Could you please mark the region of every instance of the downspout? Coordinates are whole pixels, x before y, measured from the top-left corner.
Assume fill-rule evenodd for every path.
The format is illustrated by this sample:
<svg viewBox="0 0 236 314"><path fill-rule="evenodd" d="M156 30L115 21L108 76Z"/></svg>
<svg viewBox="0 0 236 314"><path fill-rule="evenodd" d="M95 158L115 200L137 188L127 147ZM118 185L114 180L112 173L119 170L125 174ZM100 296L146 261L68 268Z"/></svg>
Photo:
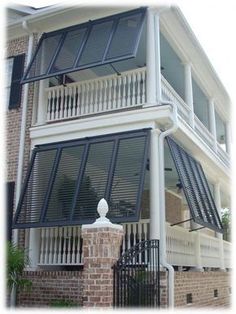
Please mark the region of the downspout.
<svg viewBox="0 0 236 314"><path fill-rule="evenodd" d="M20 133L19 150L18 159L17 174L16 189L16 193L15 204L18 204L19 199L22 185L22 181L24 165L24 155L25 141L25 137L27 118L27 111L29 84L30 83L26 83L24 86L23 92L22 103L22 113L21 118ZM22 27L29 35L28 50L27 52L26 67L28 66L32 56L33 46L33 32L29 30L28 23L24 20L22 23ZM14 229L13 236L13 241L17 246L19 238L19 234L18 229Z"/></svg>
<svg viewBox="0 0 236 314"><path fill-rule="evenodd" d="M159 182L159 191L160 225L160 261L161 265L167 269L169 273L168 280L168 299L169 307L172 308L174 307L174 269L172 265L167 262L166 245L166 218L165 195L165 186L164 163L164 141L165 137L175 132L178 128L177 121L177 108L176 104L172 103L173 102L161 101L162 105L171 105L173 112L173 122L172 126L168 129L162 132L159 136L158 146L159 150L159 173L160 177Z"/></svg>
<svg viewBox="0 0 236 314"><path fill-rule="evenodd" d="M16 193L15 204L18 204L19 199L21 190L23 173L24 165L24 155L25 141L25 137L27 118L27 111L28 97L29 85L30 84L26 83L23 90L22 103L22 110L20 130L19 150L18 159L17 173L16 186ZM26 65L27 67L31 59L33 48L33 34L29 29L26 21L22 21L22 28L29 34L28 49L27 54ZM11 291L10 300L10 306L13 307L16 305L16 296L17 298L16 290L17 288L14 284ZM19 237L19 233L18 229L14 229L13 232L13 243L17 245L18 245Z"/></svg>
<svg viewBox="0 0 236 314"><path fill-rule="evenodd" d="M169 308L174 308L174 269L172 265L167 262L166 247L166 220L165 197L165 187L164 164L164 141L165 137L173 133L177 130L178 126L177 121L177 106L174 102L162 100L161 84L161 67L160 44L160 27L159 14L164 11L168 10L168 8L165 8L158 12L158 10L154 16L155 34L156 41L155 50L155 60L156 86L156 99L157 105L168 105L172 106L173 118L173 123L171 127L160 134L158 138L159 162L159 216L160 228L159 226L160 234L160 262L163 267L167 269L169 274L168 279L168 302Z"/></svg>

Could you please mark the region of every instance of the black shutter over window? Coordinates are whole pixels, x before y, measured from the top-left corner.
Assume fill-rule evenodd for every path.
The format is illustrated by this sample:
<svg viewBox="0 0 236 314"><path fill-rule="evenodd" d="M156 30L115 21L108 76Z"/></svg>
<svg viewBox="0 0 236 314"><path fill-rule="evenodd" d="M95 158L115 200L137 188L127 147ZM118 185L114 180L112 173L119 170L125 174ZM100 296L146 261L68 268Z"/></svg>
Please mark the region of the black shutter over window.
<svg viewBox="0 0 236 314"><path fill-rule="evenodd" d="M190 209L192 219L197 223L203 226L214 230L218 232L223 233L223 227L209 186L201 164L197 161L190 155L172 139L169 137L167 137L167 142L180 179L186 199Z"/></svg>
<svg viewBox="0 0 236 314"><path fill-rule="evenodd" d="M136 221L139 219L144 180L148 154L149 140L149 129L148 129L88 138L74 141L63 142L37 146L34 150L14 220L14 228L24 228L48 226L75 225L94 222L97 217L97 204L101 198L105 198L108 202L110 210L108 216L112 222Z"/></svg>
<svg viewBox="0 0 236 314"><path fill-rule="evenodd" d="M55 31L43 34L39 42L32 59L23 77L22 83L30 82L76 71L127 59L136 57L138 47L144 22L146 8L137 9L76 25Z"/></svg>
<svg viewBox="0 0 236 314"><path fill-rule="evenodd" d="M9 109L15 109L21 106L21 98L22 86L20 83L23 75L24 69L24 65L25 55L23 54L14 57L13 66L12 78L11 85L10 94L9 105Z"/></svg>
<svg viewBox="0 0 236 314"><path fill-rule="evenodd" d="M7 241L11 241L12 237L12 226L13 212L14 196L15 182L7 182L6 191L6 218L7 222L6 227L7 225L6 232Z"/></svg>

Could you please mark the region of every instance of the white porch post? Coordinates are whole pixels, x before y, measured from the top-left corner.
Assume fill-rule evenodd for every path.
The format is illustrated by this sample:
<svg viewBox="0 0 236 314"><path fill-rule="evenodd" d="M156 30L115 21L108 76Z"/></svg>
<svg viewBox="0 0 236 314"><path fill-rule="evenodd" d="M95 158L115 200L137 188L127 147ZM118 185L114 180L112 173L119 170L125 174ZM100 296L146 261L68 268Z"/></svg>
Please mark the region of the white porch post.
<svg viewBox="0 0 236 314"><path fill-rule="evenodd" d="M46 80L40 80L39 85L39 96L38 100L37 117L36 123L37 125L41 125L45 124L47 113L47 102L45 90L48 86L48 79L44 79Z"/></svg>
<svg viewBox="0 0 236 314"><path fill-rule="evenodd" d="M29 240L29 257L30 263L29 267L32 269L36 269L38 265L39 260L40 246L40 229L35 228L31 228L33 229L30 229Z"/></svg>
<svg viewBox="0 0 236 314"><path fill-rule="evenodd" d="M159 190L159 165L158 144L158 131L154 129L154 130L151 131L150 160L150 239L160 239L160 229L159 231L160 214L159 197L157 194Z"/></svg>
<svg viewBox="0 0 236 314"><path fill-rule="evenodd" d="M188 62L186 62L185 64L184 62L185 80L185 101L189 107L190 109L190 118L189 116L190 121L190 125L193 129L194 127L194 113L193 98L192 83L191 64Z"/></svg>
<svg viewBox="0 0 236 314"><path fill-rule="evenodd" d="M214 99L210 99L209 102L209 117L210 127L210 131L214 138L214 150L217 151L217 140L216 125L215 112L215 108Z"/></svg>
<svg viewBox="0 0 236 314"><path fill-rule="evenodd" d="M218 181L214 186L214 192L215 202L218 212L218 213L221 218L221 203L220 188L220 184ZM219 255L220 261L220 268L221 270L225 270L224 261L224 256L223 241L223 237L221 233L216 233L216 235L219 240L219 249L220 257Z"/></svg>
<svg viewBox="0 0 236 314"><path fill-rule="evenodd" d="M160 19L158 13L156 13L154 17L154 25L155 43L155 54L156 78L156 100L158 104L161 104L162 95L161 82L161 64L160 45Z"/></svg>
<svg viewBox="0 0 236 314"><path fill-rule="evenodd" d="M155 64L156 60L155 51L155 44L156 40L155 35L155 23L153 11L152 9L148 8L147 13L147 28L146 55L146 59L147 75L146 82L147 102L147 106L151 106L156 105L156 88L157 84L156 79L156 68Z"/></svg>

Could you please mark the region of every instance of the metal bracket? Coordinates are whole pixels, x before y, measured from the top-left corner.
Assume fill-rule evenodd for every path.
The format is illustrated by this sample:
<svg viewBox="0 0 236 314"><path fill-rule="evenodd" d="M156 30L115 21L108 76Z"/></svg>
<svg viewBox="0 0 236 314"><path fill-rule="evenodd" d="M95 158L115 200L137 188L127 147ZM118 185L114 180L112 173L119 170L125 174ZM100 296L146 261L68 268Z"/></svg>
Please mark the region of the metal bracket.
<svg viewBox="0 0 236 314"><path fill-rule="evenodd" d="M205 228L203 225L202 227L201 227L194 229L189 230L189 232L191 232Z"/></svg>
<svg viewBox="0 0 236 314"><path fill-rule="evenodd" d="M109 64L114 71L115 71L118 76L122 75L121 74L112 64L113 63L109 63Z"/></svg>
<svg viewBox="0 0 236 314"><path fill-rule="evenodd" d="M181 224L185 222L191 221L193 218L192 218L179 222L172 224L169 226L173 226Z"/></svg>

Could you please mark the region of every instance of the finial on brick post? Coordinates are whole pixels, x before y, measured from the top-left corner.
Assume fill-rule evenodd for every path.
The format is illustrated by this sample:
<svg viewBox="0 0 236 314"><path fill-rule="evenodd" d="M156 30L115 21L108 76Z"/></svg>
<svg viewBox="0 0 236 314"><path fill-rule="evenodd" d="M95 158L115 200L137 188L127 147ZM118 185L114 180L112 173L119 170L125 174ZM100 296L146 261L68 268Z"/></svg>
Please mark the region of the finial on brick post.
<svg viewBox="0 0 236 314"><path fill-rule="evenodd" d="M106 219L106 214L107 214L109 210L107 202L103 197L99 202L97 208L97 212L98 212L100 217L97 220L96 218L96 222L102 223L105 222L107 223L108 221L110 224L110 221L107 217Z"/></svg>

